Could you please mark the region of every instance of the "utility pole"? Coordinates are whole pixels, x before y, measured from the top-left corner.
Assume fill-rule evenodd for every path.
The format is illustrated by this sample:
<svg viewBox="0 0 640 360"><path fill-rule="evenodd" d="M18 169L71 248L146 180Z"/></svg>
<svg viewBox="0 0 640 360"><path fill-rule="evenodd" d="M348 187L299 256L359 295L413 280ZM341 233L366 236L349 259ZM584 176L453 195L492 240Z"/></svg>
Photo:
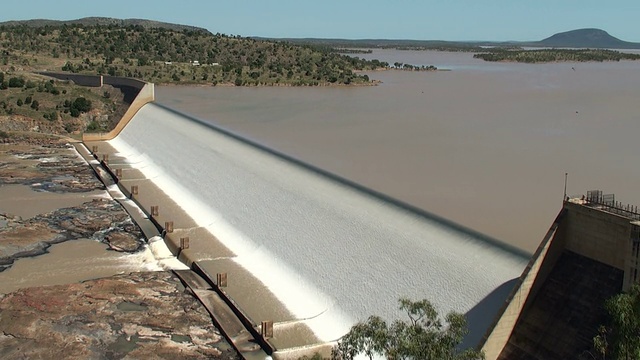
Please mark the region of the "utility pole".
<svg viewBox="0 0 640 360"><path fill-rule="evenodd" d="M568 174L569 173L565 172L564 187L564 191L563 202L566 201L567 197L567 182Z"/></svg>

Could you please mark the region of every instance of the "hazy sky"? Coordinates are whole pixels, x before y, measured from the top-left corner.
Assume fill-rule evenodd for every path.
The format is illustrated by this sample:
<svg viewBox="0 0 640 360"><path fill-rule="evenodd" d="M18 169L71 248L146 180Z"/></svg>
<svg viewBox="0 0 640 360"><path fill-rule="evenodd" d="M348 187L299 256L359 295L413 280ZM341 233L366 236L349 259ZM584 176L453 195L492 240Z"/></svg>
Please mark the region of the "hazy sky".
<svg viewBox="0 0 640 360"><path fill-rule="evenodd" d="M187 24L206 28L213 32L246 36L290 37L383 38L393 38L437 40L539 40L557 32L588 27L600 28L623 40L640 42L640 33L636 25L640 15L640 1L634 0L409 0L390 1L370 0L366 1L338 0L309 1L303 0L193 0L189 1L181 0L46 0L8 1L4 0L0 17L1 21L39 18L56 19L72 19L90 16L100 16L122 18L140 18Z"/></svg>

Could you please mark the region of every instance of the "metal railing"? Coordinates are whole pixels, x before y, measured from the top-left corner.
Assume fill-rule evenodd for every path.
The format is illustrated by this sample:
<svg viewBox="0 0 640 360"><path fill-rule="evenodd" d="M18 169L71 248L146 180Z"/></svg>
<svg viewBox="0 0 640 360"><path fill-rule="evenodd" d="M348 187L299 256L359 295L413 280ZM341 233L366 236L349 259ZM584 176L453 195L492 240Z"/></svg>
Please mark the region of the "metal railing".
<svg viewBox="0 0 640 360"><path fill-rule="evenodd" d="M587 191L587 195L584 199L586 203L585 205L593 207L597 207L602 210L619 215L635 220L640 220L640 215L638 207L633 205L623 203L615 200L615 194L603 194L603 192L599 190Z"/></svg>

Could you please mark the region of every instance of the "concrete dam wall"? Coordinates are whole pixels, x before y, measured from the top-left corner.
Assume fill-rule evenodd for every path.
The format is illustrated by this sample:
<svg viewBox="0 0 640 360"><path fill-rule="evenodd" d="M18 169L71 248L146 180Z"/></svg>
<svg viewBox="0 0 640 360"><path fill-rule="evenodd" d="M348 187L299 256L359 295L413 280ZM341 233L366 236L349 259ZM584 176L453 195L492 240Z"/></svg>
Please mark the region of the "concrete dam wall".
<svg viewBox="0 0 640 360"><path fill-rule="evenodd" d="M224 270L235 285L230 291L234 301L253 321L274 320L274 327L284 335L289 324L303 324L319 342L337 340L356 322L375 314L390 320L404 317L398 310L398 297L430 300L443 315L452 310L467 314L470 332L463 345L476 346L493 324L526 266L529 256L441 220L424 212L417 212L277 155L211 126L154 104L147 104L142 107L116 137L108 143L126 163L151 181L191 216L199 228L206 228L219 243L198 244L200 250L188 259L213 273ZM301 342L285 342L279 348L299 346ZM192 236L191 243L200 241Z"/></svg>

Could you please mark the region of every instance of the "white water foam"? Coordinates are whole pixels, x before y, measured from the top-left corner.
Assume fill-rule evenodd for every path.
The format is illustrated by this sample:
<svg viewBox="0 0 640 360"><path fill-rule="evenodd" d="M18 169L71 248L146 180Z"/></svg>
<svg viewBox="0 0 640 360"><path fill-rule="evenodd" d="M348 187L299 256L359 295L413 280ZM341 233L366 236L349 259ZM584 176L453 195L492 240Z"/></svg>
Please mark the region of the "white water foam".
<svg viewBox="0 0 640 360"><path fill-rule="evenodd" d="M397 297L428 298L443 313L454 311L468 313L473 339L469 340L475 346L490 324L529 259L437 222L404 210L308 171L281 159L153 105L146 105L111 144L123 156L179 204L201 226L205 227L237 255L234 260L261 281L298 319L310 319L306 322L321 340L334 340L344 334L354 322L376 313L389 321L400 317L397 306Z"/></svg>
<svg viewBox="0 0 640 360"><path fill-rule="evenodd" d="M267 286L295 317L314 319L310 322L310 326L316 335L323 341L330 341L335 340L347 332L354 321L335 306L332 299L300 276L267 250L260 247L242 232L229 224L221 214L203 202L194 194L175 181L158 166L146 154L142 154L118 137L110 141L110 145L119 151L118 156L126 158L128 163L140 170L147 178L152 180L160 189L173 199L178 199L179 206L201 227L205 228L237 255L233 260L246 269ZM257 275L266 273L272 274L266 278ZM307 295L314 294L313 298Z"/></svg>
<svg viewBox="0 0 640 360"><path fill-rule="evenodd" d="M150 239L148 243L144 245L143 250L133 254L126 254L121 257L122 261L128 264L134 264L142 270L140 271L156 271L179 270L187 270L190 268L177 259L170 251L161 237L156 236Z"/></svg>

